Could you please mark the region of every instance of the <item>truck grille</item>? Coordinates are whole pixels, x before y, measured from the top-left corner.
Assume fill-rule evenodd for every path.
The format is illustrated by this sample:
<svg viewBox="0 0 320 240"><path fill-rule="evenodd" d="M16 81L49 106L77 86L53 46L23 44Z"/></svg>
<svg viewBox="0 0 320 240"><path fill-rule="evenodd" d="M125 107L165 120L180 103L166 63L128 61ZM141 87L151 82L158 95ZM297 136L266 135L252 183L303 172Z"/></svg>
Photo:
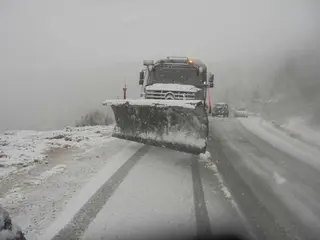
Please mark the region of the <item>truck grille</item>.
<svg viewBox="0 0 320 240"><path fill-rule="evenodd" d="M147 90L146 93L146 98L149 99L165 99L165 98L168 93L173 94L174 98L177 100L184 100L182 99L189 100L194 100L195 98L195 93L190 92L178 91L173 91L155 90Z"/></svg>

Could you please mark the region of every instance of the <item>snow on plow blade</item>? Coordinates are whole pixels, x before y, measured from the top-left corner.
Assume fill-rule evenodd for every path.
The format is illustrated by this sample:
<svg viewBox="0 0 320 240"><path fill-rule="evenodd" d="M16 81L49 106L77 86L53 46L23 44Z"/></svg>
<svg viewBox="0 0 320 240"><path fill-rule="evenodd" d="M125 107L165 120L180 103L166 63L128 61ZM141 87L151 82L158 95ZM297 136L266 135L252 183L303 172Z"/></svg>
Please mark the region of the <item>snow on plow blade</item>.
<svg viewBox="0 0 320 240"><path fill-rule="evenodd" d="M119 138L146 144L163 147L194 154L204 153L206 150L206 145L208 134L208 117L203 104L201 100L161 100L138 99L134 100L107 100L102 104L112 107L115 117L116 125L114 129L113 136Z"/></svg>

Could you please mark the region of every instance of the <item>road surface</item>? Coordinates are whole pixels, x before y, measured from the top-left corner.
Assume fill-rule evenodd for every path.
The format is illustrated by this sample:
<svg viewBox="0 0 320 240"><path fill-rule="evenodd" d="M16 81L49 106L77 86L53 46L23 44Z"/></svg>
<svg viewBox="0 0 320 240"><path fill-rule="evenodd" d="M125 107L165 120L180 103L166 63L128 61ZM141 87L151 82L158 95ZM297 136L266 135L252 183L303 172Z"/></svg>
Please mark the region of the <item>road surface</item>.
<svg viewBox="0 0 320 240"><path fill-rule="evenodd" d="M209 142L209 148L216 163L218 170L224 178L225 182L231 193L248 222L255 235L259 239L319 239L320 227L320 168L316 157L308 161L302 157L294 154L296 149L292 149L291 153L283 151L282 146L275 141L268 142L264 141L256 135L249 131L236 119L228 118L230 119L215 119L211 124L211 134L212 138ZM250 130L250 124L246 124ZM241 121L249 121L245 119Z"/></svg>
<svg viewBox="0 0 320 240"><path fill-rule="evenodd" d="M151 234L158 236L185 237L191 238L200 234L221 232L227 230L248 235L257 239L318 239L320 226L320 166L316 160L296 149L290 150L289 144L283 146L275 138L257 136L250 131L250 118L241 120L232 118L224 119L210 118L210 138L208 142L208 154L203 157L111 138L103 144L80 158L70 159L70 154L59 160L59 165L63 164L65 170L35 183L34 179L40 179L30 175L31 181L22 176L17 181L20 186L28 186L25 191L17 193L12 191L11 195L18 194L21 202L15 200L7 204L11 213L28 233L29 239L119 239L146 238ZM49 169L56 163L52 160Z"/></svg>
<svg viewBox="0 0 320 240"><path fill-rule="evenodd" d="M224 188L215 169L206 158L160 148L134 143L130 143L128 147L118 155L111 159L106 166L106 171L102 170L100 176L97 181L83 190L82 196L76 196L65 212L41 239L76 239L82 236L82 239L127 239L136 238L143 239L151 234L155 236L186 237L192 238L198 235L221 231L225 227L237 232L244 232L245 226L236 206ZM88 190L92 188L96 188L90 194Z"/></svg>

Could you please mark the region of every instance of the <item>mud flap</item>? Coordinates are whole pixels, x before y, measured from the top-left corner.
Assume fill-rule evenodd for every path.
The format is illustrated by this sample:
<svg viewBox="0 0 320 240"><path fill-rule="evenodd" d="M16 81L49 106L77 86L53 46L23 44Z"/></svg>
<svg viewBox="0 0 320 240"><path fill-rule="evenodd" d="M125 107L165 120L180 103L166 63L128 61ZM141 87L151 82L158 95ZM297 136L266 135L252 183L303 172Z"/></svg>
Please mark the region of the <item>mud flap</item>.
<svg viewBox="0 0 320 240"><path fill-rule="evenodd" d="M166 100L145 100L117 101L106 101L103 105L111 105L114 113L116 124L114 129L113 136L119 138L137 142L171 149L194 154L204 153L206 151L207 139L209 130L208 118L204 104L200 101Z"/></svg>

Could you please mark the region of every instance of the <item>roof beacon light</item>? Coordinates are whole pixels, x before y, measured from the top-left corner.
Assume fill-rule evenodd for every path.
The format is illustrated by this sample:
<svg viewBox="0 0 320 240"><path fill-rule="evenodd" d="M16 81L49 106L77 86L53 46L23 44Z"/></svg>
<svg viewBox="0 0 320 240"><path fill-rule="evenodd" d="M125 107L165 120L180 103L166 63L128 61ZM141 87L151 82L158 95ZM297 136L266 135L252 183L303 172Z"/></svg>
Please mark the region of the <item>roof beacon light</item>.
<svg viewBox="0 0 320 240"><path fill-rule="evenodd" d="M190 63L188 64L193 64L193 61L191 60L187 61Z"/></svg>

